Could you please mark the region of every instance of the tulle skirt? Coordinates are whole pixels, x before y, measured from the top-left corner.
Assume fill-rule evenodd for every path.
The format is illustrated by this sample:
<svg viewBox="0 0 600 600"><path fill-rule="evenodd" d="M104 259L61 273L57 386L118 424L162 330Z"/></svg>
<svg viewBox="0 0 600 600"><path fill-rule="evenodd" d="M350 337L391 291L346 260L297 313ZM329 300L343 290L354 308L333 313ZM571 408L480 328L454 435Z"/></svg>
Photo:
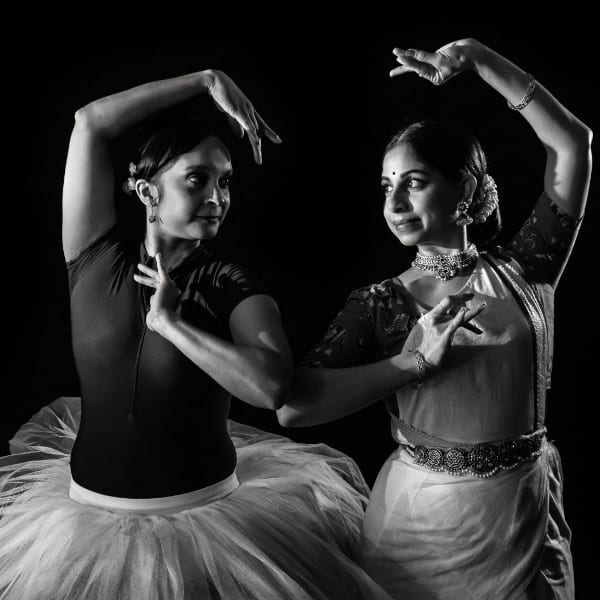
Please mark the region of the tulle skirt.
<svg viewBox="0 0 600 600"><path fill-rule="evenodd" d="M297 444L283 437L231 422L230 433L238 454L236 473L240 485L224 497L171 514L147 514L112 510L78 502L69 497L70 478L69 457L79 423L79 398L59 398L36 414L11 440L11 455L0 459L0 598L9 600L92 599L104 600L197 599L316 600L390 598L350 557L358 539L368 489L357 467L349 457L325 445Z"/></svg>

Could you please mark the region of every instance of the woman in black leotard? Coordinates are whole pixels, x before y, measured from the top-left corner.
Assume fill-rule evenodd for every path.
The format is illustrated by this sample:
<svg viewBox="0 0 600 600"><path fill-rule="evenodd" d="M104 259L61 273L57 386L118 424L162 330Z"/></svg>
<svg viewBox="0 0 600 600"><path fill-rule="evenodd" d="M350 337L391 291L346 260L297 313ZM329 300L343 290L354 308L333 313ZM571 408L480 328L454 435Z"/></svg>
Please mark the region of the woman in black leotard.
<svg viewBox="0 0 600 600"><path fill-rule="evenodd" d="M252 273L212 255L203 244L216 235L229 209L230 151L213 125L172 109L202 93L208 93L239 134L249 136L256 162L261 162L261 135L280 141L236 85L221 71L205 71L141 86L94 102L77 111L68 154L63 193L63 244L69 277L74 354L83 398L59 398L22 427L12 441L13 455L0 460L0 590L3 599L234 598L279 599L386 598L385 594L346 556L359 530L367 488L353 460L325 446L306 446L226 420L231 394L258 407L277 409L287 391L292 362L276 304ZM130 166L126 188L145 205L146 227L142 242L132 247L116 215L112 141L125 131L159 113Z"/></svg>

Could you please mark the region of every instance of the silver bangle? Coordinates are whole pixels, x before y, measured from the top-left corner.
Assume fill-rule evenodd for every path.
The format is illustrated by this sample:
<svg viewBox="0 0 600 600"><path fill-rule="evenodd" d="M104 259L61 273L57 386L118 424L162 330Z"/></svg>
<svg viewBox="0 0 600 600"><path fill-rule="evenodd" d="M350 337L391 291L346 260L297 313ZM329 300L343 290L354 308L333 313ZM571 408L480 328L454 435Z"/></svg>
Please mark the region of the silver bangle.
<svg viewBox="0 0 600 600"><path fill-rule="evenodd" d="M418 371L418 375L417 382L413 387L419 388L423 386L425 376L429 366L423 354L417 349L413 349L408 352L414 354L417 366Z"/></svg>
<svg viewBox="0 0 600 600"><path fill-rule="evenodd" d="M534 92L536 88L536 81L534 77L530 74L528 74L529 79L527 87L524 95L521 101L517 104L513 104L507 100L507 104L510 109L515 110L521 110L527 106L530 102L533 96Z"/></svg>

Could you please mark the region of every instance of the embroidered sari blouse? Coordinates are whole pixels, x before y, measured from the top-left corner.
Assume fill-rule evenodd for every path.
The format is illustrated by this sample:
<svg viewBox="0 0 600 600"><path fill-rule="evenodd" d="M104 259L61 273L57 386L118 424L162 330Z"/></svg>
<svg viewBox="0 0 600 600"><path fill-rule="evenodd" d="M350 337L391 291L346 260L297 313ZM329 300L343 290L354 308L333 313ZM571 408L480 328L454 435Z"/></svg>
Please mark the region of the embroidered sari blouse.
<svg viewBox="0 0 600 600"><path fill-rule="evenodd" d="M472 322L483 331L480 335L459 327L442 369L429 377L422 388L407 385L397 391L390 408L407 425L450 442L473 443L509 438L535 429L534 374L533 342L527 317L502 277L480 256L472 274L460 291L473 291L474 297L467 304L474 307L485 299L487 308ZM305 357L303 364L310 367L338 368L355 366L381 360L399 353L406 344L409 348L418 347L423 330L418 323L420 315L413 312L414 301L398 277L377 284L361 287L351 292L344 307L333 320L322 338ZM540 300L549 330L547 341L551 344L552 314L552 292L567 259L577 232L578 222L553 205L546 195L542 194L532 213L509 244L492 252L496 259L511 264L522 276Z"/></svg>

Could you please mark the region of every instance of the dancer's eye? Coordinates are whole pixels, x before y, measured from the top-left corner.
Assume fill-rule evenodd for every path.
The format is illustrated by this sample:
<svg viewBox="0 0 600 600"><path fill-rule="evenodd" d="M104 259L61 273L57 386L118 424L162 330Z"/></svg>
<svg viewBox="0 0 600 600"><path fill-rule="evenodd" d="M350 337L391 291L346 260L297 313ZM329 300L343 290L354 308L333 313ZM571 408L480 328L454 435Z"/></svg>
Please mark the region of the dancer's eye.
<svg viewBox="0 0 600 600"><path fill-rule="evenodd" d="M207 175L199 173L192 173L186 178L195 186L204 186L208 183L208 179Z"/></svg>
<svg viewBox="0 0 600 600"><path fill-rule="evenodd" d="M425 180L418 179L411 177L410 177L405 180L404 184L407 189L416 190L420 190L424 188L426 184Z"/></svg>
<svg viewBox="0 0 600 600"><path fill-rule="evenodd" d="M386 196L388 195L392 192L393 188L393 187L391 184L387 183L382 183L381 185L381 189L382 193Z"/></svg>
<svg viewBox="0 0 600 600"><path fill-rule="evenodd" d="M232 175L227 175L229 176L222 177L219 181L219 186L223 189L228 189L231 183Z"/></svg>

